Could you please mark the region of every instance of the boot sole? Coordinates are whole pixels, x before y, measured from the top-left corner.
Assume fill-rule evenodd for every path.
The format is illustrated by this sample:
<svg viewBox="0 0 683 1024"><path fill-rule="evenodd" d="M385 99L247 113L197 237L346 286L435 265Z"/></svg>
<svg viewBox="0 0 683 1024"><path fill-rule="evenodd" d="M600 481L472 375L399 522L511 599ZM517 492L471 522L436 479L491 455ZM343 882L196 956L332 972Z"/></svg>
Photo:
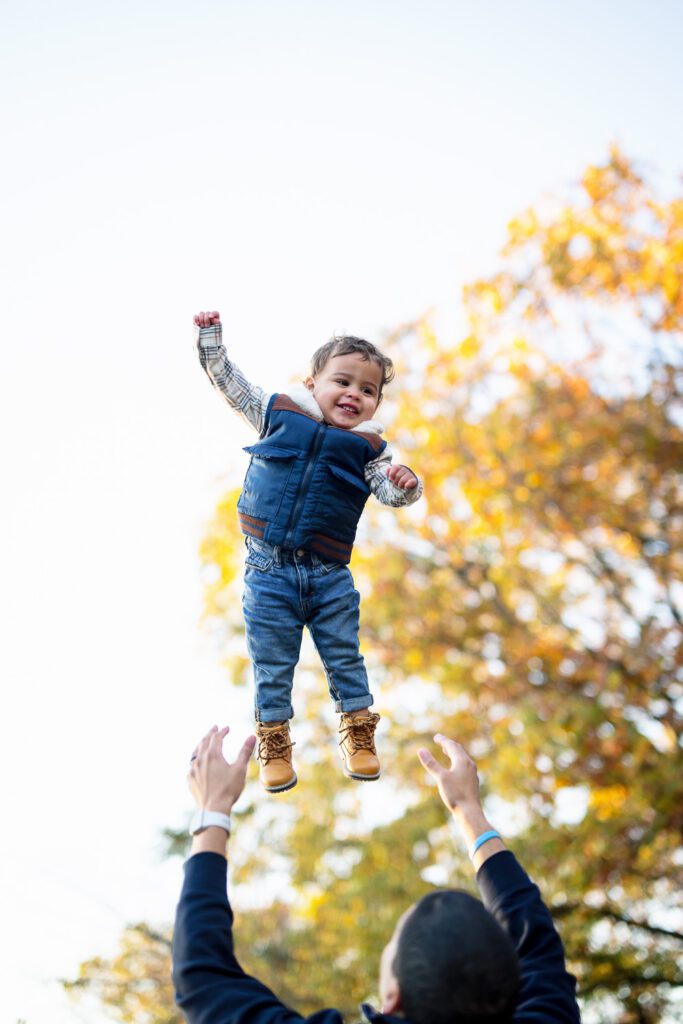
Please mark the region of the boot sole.
<svg viewBox="0 0 683 1024"><path fill-rule="evenodd" d="M265 791L271 793L279 793L287 791L295 787L298 781L296 774L291 781L284 785L277 787L269 787L263 786Z"/></svg>
<svg viewBox="0 0 683 1024"><path fill-rule="evenodd" d="M381 771L374 775L366 775L356 774L348 771L343 768L343 774L348 778L358 781L375 781L379 779L381 775Z"/></svg>

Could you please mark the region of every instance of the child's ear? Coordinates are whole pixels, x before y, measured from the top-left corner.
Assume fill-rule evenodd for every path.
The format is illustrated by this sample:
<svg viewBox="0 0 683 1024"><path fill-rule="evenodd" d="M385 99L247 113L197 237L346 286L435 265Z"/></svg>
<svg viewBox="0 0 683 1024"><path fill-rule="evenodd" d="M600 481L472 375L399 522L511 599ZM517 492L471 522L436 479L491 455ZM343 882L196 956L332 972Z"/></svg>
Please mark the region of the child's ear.
<svg viewBox="0 0 683 1024"><path fill-rule="evenodd" d="M308 376L304 381L304 384L307 389L312 392L315 386L315 381L312 376Z"/></svg>

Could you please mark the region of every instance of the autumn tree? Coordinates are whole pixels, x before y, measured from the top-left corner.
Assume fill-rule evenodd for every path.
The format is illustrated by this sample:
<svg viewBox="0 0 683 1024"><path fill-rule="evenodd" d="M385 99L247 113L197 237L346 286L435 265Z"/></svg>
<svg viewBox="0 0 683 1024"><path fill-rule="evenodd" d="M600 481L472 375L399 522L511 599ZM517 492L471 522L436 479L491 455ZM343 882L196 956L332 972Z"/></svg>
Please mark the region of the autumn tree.
<svg viewBox="0 0 683 1024"><path fill-rule="evenodd" d="M243 961L302 1013L330 1003L350 1014L375 991L379 953L402 909L434 884L473 885L464 852L454 844L438 802L425 786L413 751L437 729L462 739L479 761L493 816L542 888L560 927L586 1010L597 1020L652 1022L676 1015L683 980L682 875L683 556L682 434L683 199L660 201L627 158L614 149L605 165L588 168L570 202L514 219L499 273L464 290L468 332L453 346L438 338L427 320L400 331L387 341L401 368L398 393L383 410L403 459L425 478L425 498L400 514L376 507L368 510L352 565L363 599L363 643L384 720L379 736L385 776L379 787L356 788L340 776L326 688L314 659L304 665L297 681L295 732L299 785L282 801L267 800L250 789L231 871L238 890L255 891L275 869L284 881L279 902L244 913L237 929ZM202 560L211 568L206 614L219 626L234 684L250 685L239 612L240 540L231 492L220 505L202 546Z"/></svg>
<svg viewBox="0 0 683 1024"><path fill-rule="evenodd" d="M83 992L95 997L104 1005L115 1010L117 1018L127 1024L182 1024L184 1018L175 1005L170 969L171 933L157 932L144 923L127 928L121 938L119 952L111 959L96 957L82 964L78 977L64 982L65 990L76 996Z"/></svg>

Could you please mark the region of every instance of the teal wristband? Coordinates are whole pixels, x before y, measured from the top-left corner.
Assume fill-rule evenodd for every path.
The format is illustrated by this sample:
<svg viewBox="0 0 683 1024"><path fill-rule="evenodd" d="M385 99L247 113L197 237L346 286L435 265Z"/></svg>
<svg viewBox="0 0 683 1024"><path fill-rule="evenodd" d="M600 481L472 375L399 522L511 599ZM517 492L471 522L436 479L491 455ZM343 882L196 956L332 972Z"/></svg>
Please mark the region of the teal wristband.
<svg viewBox="0 0 683 1024"><path fill-rule="evenodd" d="M481 846L493 838L501 839L500 834L494 830L490 830L485 832L476 838L469 852L470 859L472 859Z"/></svg>

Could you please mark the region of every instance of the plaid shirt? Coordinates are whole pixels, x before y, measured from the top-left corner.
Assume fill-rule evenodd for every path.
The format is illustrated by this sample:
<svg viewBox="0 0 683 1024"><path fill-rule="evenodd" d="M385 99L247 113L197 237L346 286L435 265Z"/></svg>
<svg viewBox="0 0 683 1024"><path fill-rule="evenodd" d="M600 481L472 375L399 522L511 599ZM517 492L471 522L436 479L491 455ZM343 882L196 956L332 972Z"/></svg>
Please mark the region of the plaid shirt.
<svg viewBox="0 0 683 1024"><path fill-rule="evenodd" d="M236 365L229 360L222 342L222 325L218 324L207 328L195 327L195 338L201 364L215 388L235 411L239 413L259 434L263 431L268 404L271 396L261 388L250 383ZM365 480L373 494L382 504L392 507L402 507L411 505L419 499L423 490L422 481L418 478L417 486L411 489L398 488L385 474L392 461L392 454L388 446L379 457L367 463L365 467Z"/></svg>

